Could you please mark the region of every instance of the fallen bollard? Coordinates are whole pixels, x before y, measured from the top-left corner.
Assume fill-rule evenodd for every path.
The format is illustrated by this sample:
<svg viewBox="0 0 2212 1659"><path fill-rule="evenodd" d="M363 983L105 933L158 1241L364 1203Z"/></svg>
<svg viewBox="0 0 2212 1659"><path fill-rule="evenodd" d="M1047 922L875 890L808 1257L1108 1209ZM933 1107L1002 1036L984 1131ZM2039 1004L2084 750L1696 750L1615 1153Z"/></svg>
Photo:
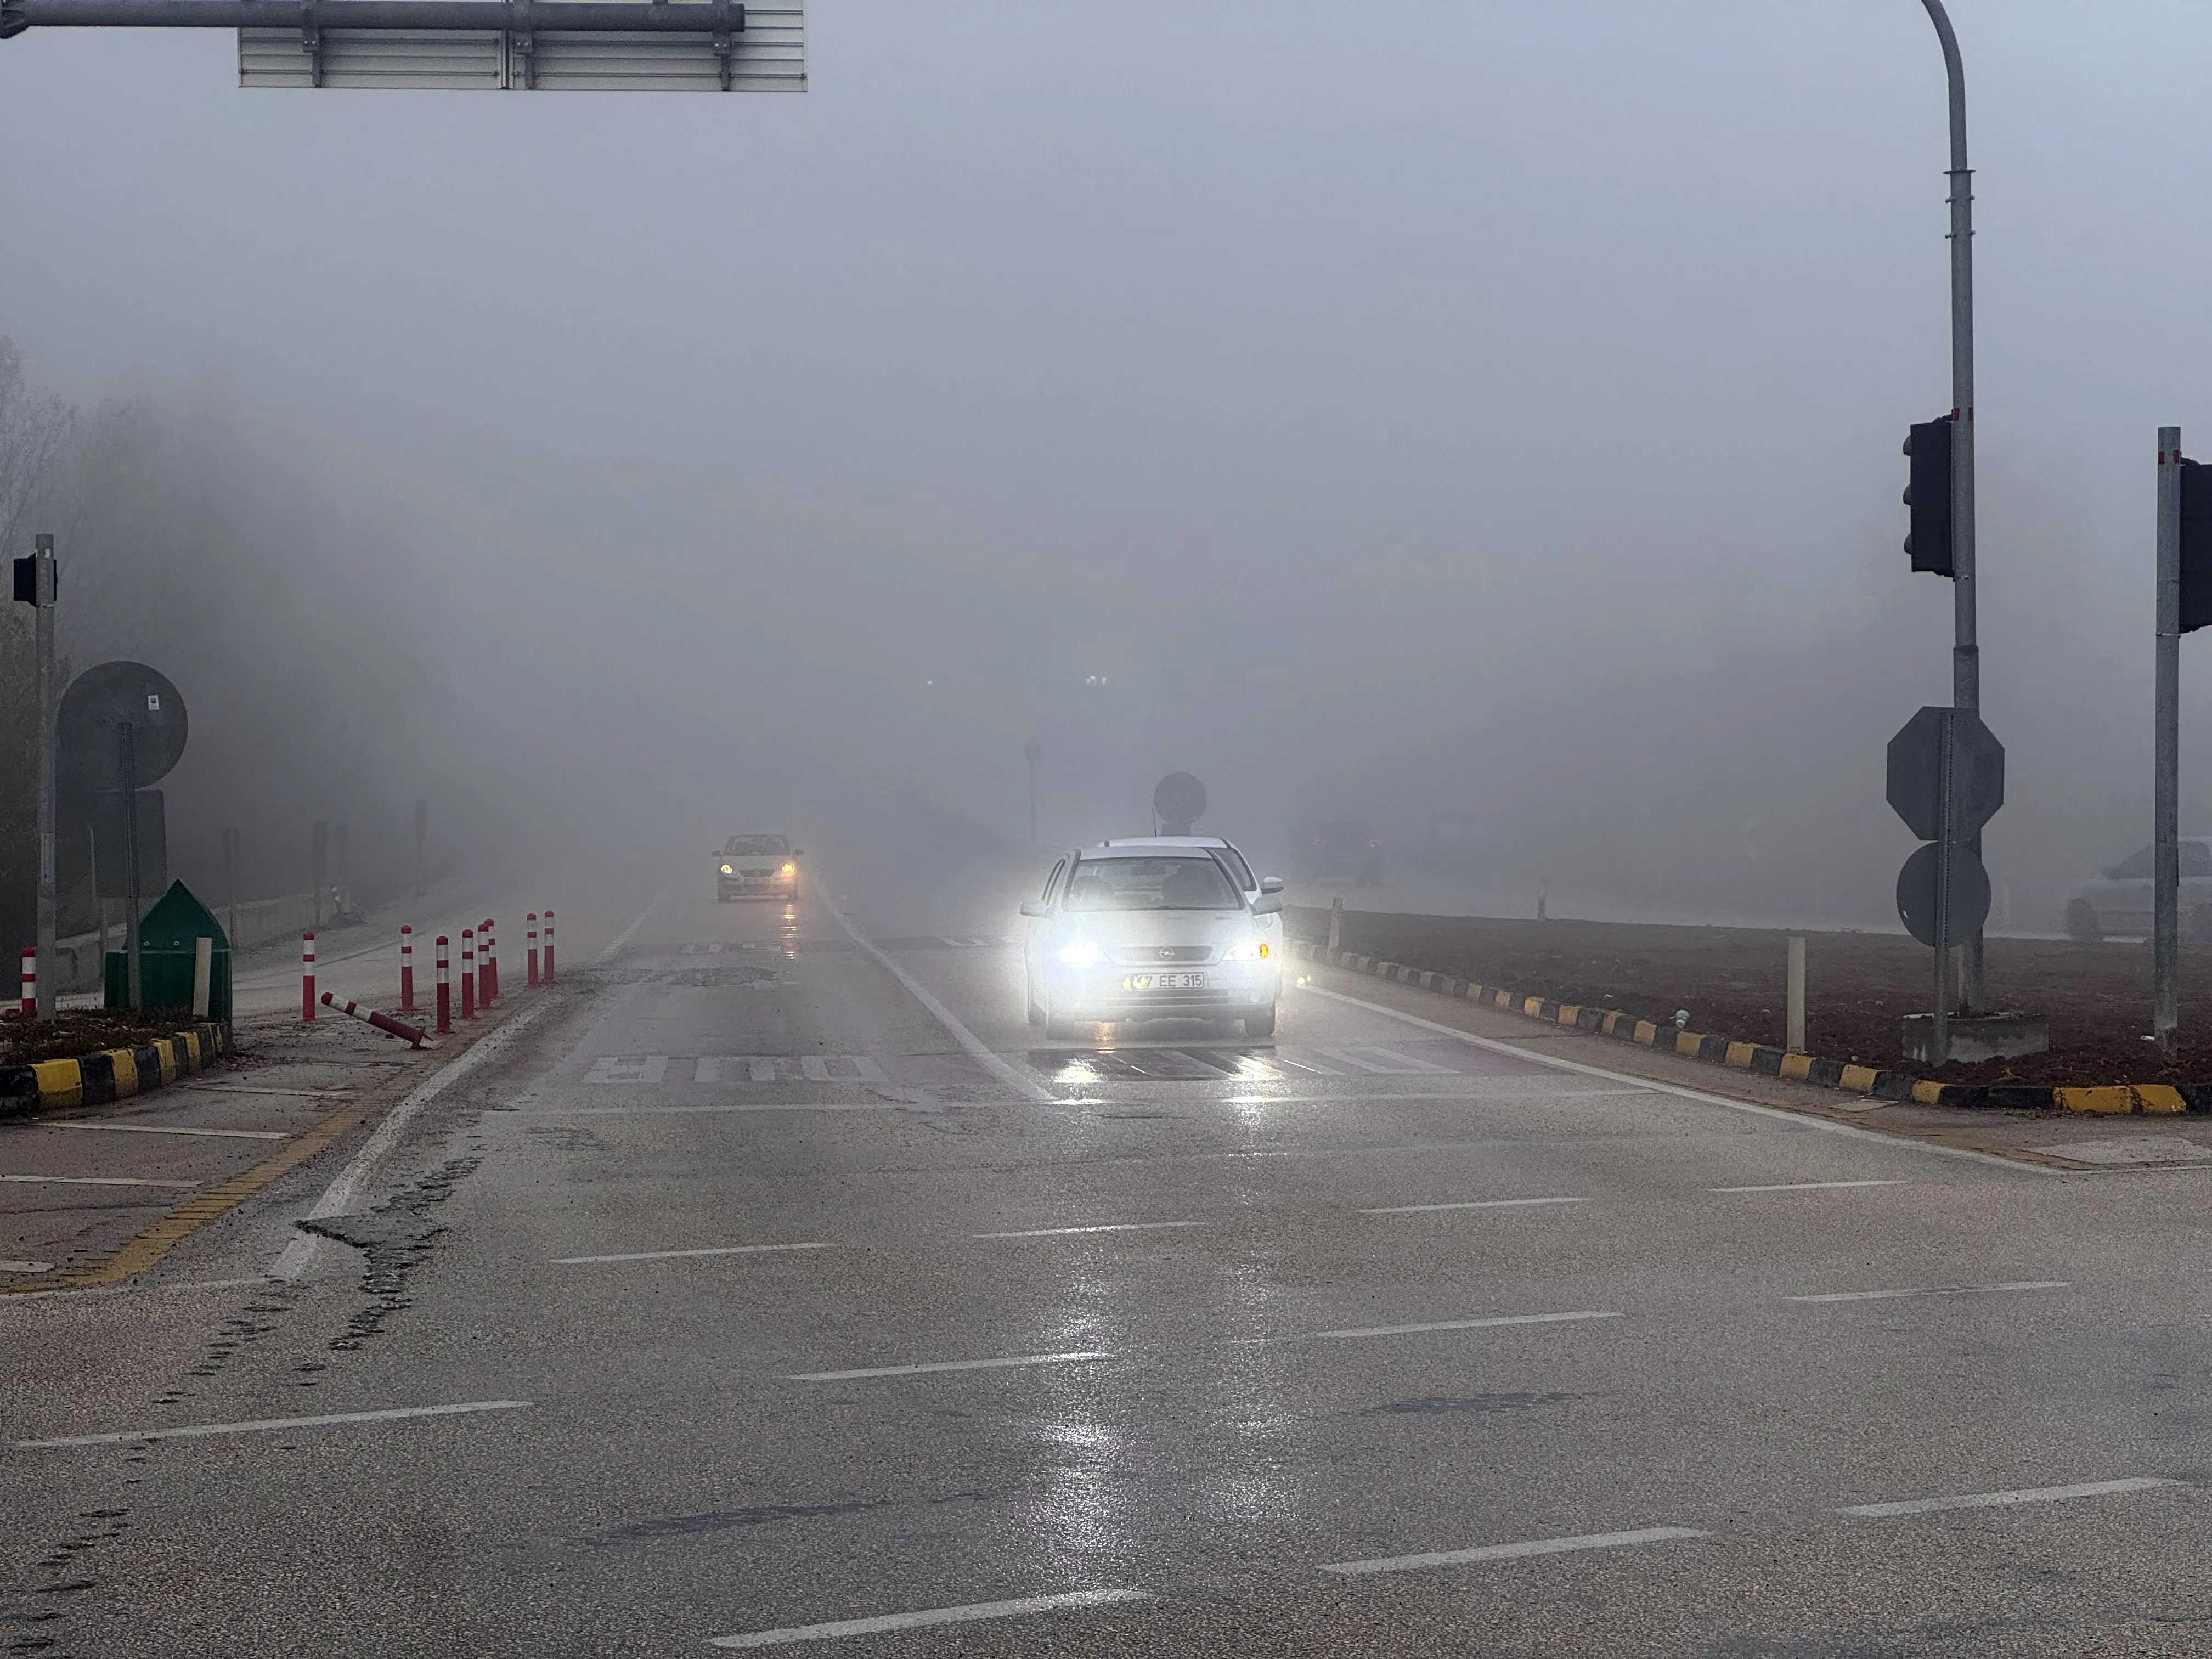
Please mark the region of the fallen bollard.
<svg viewBox="0 0 2212 1659"><path fill-rule="evenodd" d="M322 993L319 1000L324 1006L331 1006L349 1016L363 1021L388 1034L410 1041L414 1047L421 1048L427 1034L420 1029L396 1020L374 1009L363 1009L353 1001L337 1003L331 993Z"/></svg>

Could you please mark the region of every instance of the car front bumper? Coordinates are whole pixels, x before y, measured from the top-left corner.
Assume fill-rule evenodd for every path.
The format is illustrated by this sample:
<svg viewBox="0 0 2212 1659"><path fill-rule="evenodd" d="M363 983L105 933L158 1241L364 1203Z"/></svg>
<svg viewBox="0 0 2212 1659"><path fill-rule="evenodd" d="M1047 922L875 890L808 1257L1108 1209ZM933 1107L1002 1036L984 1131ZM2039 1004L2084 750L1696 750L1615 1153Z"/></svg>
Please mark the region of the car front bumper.
<svg viewBox="0 0 2212 1659"><path fill-rule="evenodd" d="M1272 964L1215 963L1201 966L1159 969L1104 964L1085 969L1059 965L1049 977L1050 1011L1056 1018L1085 1021L1126 1023L1152 1019L1219 1018L1265 1010L1275 1005L1280 992L1281 971ZM1199 987L1140 983L1168 975L1202 975L1205 983Z"/></svg>

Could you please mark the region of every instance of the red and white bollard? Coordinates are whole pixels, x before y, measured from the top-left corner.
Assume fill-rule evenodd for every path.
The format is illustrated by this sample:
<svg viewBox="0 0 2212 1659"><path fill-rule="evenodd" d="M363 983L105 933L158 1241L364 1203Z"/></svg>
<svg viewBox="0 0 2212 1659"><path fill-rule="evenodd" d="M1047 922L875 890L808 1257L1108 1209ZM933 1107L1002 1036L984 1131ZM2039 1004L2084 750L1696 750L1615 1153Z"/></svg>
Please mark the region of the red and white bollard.
<svg viewBox="0 0 2212 1659"><path fill-rule="evenodd" d="M538 913L528 913L526 926L526 981L529 988L537 988L540 983Z"/></svg>
<svg viewBox="0 0 2212 1659"><path fill-rule="evenodd" d="M413 943L410 925L403 924L400 932L400 993L398 1007L401 1012L415 1012L414 987Z"/></svg>
<svg viewBox="0 0 2212 1659"><path fill-rule="evenodd" d="M448 937L441 935L435 939L435 987L434 990L435 1031L441 1036L452 1033L449 953Z"/></svg>
<svg viewBox="0 0 2212 1659"><path fill-rule="evenodd" d="M467 1020L475 1018L477 1001L474 937L474 929L464 928L462 935L461 1002L460 1018Z"/></svg>
<svg viewBox="0 0 2212 1659"><path fill-rule="evenodd" d="M555 975L555 951L554 926L555 912L550 908L544 914L544 982L548 986L553 985Z"/></svg>
<svg viewBox="0 0 2212 1659"><path fill-rule="evenodd" d="M499 994L494 918L486 918L480 927L479 995L482 1005L487 1008L497 1000Z"/></svg>
<svg viewBox="0 0 2212 1659"><path fill-rule="evenodd" d="M302 936L302 1022L313 1023L316 1018L315 962L314 933L307 930Z"/></svg>
<svg viewBox="0 0 2212 1659"><path fill-rule="evenodd" d="M35 1018L37 1005L37 952L35 945L22 949L21 966L21 1012L25 1018Z"/></svg>
<svg viewBox="0 0 2212 1659"><path fill-rule="evenodd" d="M333 1007L350 1017L362 1020L390 1035L407 1040L416 1048L420 1048L427 1034L420 1029L393 1019L376 1010L363 1008L352 1000L338 1004L331 993L322 993L319 1000L323 1006Z"/></svg>

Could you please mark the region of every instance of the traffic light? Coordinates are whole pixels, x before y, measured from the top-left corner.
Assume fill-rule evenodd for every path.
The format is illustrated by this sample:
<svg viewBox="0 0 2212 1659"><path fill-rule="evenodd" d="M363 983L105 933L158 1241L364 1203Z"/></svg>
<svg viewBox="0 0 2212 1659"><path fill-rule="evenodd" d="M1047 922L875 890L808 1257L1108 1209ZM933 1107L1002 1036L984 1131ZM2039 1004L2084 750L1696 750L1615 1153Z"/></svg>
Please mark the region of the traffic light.
<svg viewBox="0 0 2212 1659"><path fill-rule="evenodd" d="M2179 628L2185 633L2212 623L2212 466L2183 458L2180 462Z"/></svg>
<svg viewBox="0 0 2212 1659"><path fill-rule="evenodd" d="M1902 499L1910 510L1909 532L1904 544L1912 570L1953 577L1953 416L1946 415L1934 421L1911 424L1903 451L1911 462L1909 485Z"/></svg>

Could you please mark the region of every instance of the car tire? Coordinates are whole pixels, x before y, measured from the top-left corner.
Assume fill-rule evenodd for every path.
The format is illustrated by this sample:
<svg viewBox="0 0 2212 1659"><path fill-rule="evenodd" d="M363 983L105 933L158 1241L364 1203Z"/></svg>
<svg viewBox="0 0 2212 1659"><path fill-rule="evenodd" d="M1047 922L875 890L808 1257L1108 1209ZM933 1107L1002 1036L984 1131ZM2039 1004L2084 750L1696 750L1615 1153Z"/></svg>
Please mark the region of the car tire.
<svg viewBox="0 0 2212 1659"><path fill-rule="evenodd" d="M2087 900L2077 897L2068 902L2064 914L2064 922L2069 936L2076 942L2088 944L2100 943L2104 937L2100 921L2094 908Z"/></svg>
<svg viewBox="0 0 2212 1659"><path fill-rule="evenodd" d="M1275 1006L1272 1005L1263 1011L1248 1014L1242 1018L1245 1035L1250 1040L1261 1040L1272 1038L1275 1032L1277 1023L1277 1012Z"/></svg>

